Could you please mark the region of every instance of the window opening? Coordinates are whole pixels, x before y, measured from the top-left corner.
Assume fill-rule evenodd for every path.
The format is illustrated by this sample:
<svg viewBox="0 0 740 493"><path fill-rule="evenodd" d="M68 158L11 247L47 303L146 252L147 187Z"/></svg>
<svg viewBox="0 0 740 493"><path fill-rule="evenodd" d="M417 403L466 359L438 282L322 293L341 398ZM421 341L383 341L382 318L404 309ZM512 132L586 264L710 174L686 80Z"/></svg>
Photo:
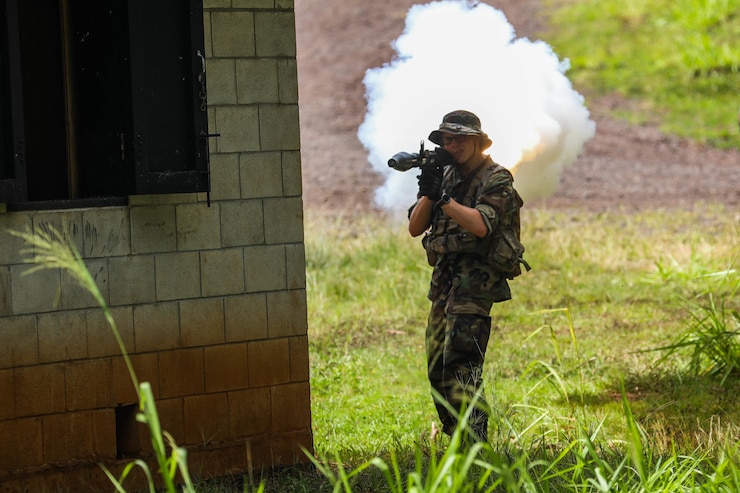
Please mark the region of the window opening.
<svg viewBox="0 0 740 493"><path fill-rule="evenodd" d="M9 202L9 208L52 208L54 200L71 203L84 199L124 198L131 194L209 192L207 109L205 105L205 73L202 67L203 39L202 0L33 0L0 0L0 160L0 202Z"/></svg>

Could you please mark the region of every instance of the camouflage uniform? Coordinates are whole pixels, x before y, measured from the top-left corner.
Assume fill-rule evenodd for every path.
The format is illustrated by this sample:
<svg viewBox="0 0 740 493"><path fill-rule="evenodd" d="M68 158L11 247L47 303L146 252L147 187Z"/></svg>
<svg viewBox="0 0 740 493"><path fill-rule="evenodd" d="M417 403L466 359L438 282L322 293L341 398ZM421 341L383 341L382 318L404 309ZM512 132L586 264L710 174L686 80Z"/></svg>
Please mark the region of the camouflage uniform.
<svg viewBox="0 0 740 493"><path fill-rule="evenodd" d="M484 238L478 238L463 229L437 206L433 209L430 230L423 240L430 264L434 266L428 297L432 303L426 331L426 351L428 367L428 377L432 387L458 412L482 387L482 369L491 327L490 309L493 303L509 300L511 295L507 279L490 266L485 256L489 248L492 235L509 203L513 188L511 174L488 158L466 181L456 165L447 166L441 188L458 202L469 207L474 207L480 212L489 232ZM479 440L487 440L487 415L485 402L479 401L479 405L471 412L470 425ZM445 405L434 400L445 433L452 434L456 426L456 416L448 411Z"/></svg>

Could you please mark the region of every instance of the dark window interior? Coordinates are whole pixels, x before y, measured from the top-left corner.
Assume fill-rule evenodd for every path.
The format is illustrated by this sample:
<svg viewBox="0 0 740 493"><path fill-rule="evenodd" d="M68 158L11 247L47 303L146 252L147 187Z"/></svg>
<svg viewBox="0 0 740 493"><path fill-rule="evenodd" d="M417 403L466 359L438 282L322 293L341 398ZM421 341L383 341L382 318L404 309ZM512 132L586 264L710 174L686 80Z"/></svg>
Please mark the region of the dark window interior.
<svg viewBox="0 0 740 493"><path fill-rule="evenodd" d="M4 9L0 13L0 108L10 108L10 78L8 62L8 42L7 15ZM0 111L0 179L11 178L14 176L13 169L11 165L13 161L12 142L12 112L8 111Z"/></svg>
<svg viewBox="0 0 740 493"><path fill-rule="evenodd" d="M25 141L25 159L27 168L29 201L68 198L69 182L67 177L64 84L60 33L58 0L18 1L22 85L23 89L23 106Z"/></svg>
<svg viewBox="0 0 740 493"><path fill-rule="evenodd" d="M181 0L0 0L0 131L0 202L44 202L127 196L133 194L207 191L207 116L199 96L204 82L203 61L202 1Z"/></svg>
<svg viewBox="0 0 740 493"><path fill-rule="evenodd" d="M21 94L21 86L20 59L18 50L19 40L17 25L17 2L11 2L4 0L0 0L0 200L26 200L26 174L23 147L24 140L23 131L22 104L20 97L12 97Z"/></svg>
<svg viewBox="0 0 740 493"><path fill-rule="evenodd" d="M79 165L77 181L80 195L85 196L125 195L131 187L133 177L131 167L131 117L129 109L131 102L126 49L128 41L124 0L88 0L81 2L69 2L77 6L69 12L69 26L72 33L71 54L72 77L70 91L75 101L73 119L76 132L76 154Z"/></svg>

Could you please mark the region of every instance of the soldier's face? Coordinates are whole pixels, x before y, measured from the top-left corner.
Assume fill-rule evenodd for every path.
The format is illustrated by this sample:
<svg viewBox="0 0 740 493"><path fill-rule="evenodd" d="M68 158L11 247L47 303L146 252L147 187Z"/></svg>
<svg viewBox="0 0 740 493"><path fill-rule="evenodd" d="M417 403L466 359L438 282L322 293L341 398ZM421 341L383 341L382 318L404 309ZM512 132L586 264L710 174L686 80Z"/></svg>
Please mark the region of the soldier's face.
<svg viewBox="0 0 740 493"><path fill-rule="evenodd" d="M443 136L443 146L446 151L449 152L458 163L466 163L475 154L475 136L467 135L456 135L444 133Z"/></svg>

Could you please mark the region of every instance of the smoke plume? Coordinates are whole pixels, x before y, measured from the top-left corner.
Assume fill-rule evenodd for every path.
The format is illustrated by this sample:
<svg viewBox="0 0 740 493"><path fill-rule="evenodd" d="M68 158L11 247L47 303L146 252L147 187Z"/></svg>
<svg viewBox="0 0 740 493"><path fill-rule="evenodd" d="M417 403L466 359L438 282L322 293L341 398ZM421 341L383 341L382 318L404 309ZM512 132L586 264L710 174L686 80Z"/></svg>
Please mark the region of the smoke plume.
<svg viewBox="0 0 740 493"><path fill-rule="evenodd" d="M471 110L481 118L483 129L494 142L487 151L494 160L513 171L517 188L525 200L549 196L556 189L563 169L573 163L586 141L594 135L595 125L584 105L583 97L575 91L566 76L569 62L560 60L547 43L515 37L514 30L501 11L487 5L457 0L446 0L423 5L415 5L408 10L404 33L391 44L396 52L393 61L367 71L364 78L368 110L357 134L368 152L368 160L387 180L376 192L376 204L389 210L405 208L415 199L417 185L414 170L404 173L389 168L386 161L398 151L418 152L420 141L426 141L426 148L433 149L435 145L425 140L430 132L437 128L445 113L459 109Z"/></svg>

